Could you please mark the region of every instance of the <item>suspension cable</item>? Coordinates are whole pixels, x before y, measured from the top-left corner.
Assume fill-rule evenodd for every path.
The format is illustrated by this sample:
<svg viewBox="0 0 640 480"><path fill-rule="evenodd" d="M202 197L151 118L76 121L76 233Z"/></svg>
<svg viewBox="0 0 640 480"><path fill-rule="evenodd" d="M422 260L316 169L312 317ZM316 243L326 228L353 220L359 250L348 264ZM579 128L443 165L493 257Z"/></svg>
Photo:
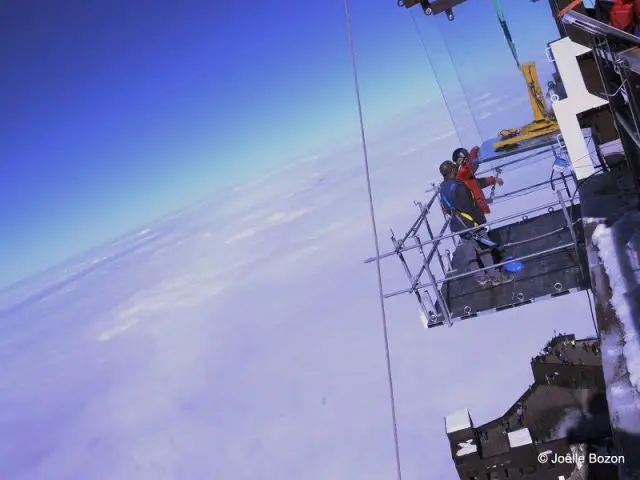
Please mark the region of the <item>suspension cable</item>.
<svg viewBox="0 0 640 480"><path fill-rule="evenodd" d="M380 249L376 223L372 191L364 122L357 69L356 54L353 39L352 27L349 4L349 0L344 0L345 19L352 65L355 92L358 110L363 156L367 186L371 219L373 231L376 255L376 261L380 307L383 332L390 400L397 475L397 480L402 480L401 466L394 389L389 342L388 328L385 307L381 268Z"/></svg>
<svg viewBox="0 0 640 480"><path fill-rule="evenodd" d="M448 112L451 123L457 137L460 146L463 146L463 142L460 134L460 130L455 121L452 110L442 87L442 85L430 55L421 31L418 24L413 11L410 11L413 24L424 51L429 69L433 72L436 83L446 108Z"/></svg>
<svg viewBox="0 0 640 480"><path fill-rule="evenodd" d="M444 33L441 28L437 24L437 19L436 21L436 27L443 41L444 46L447 54L449 58L459 85L460 84L464 99L471 116L477 134L480 139L481 144L483 140L483 137L479 128L479 125L470 102L465 86L462 81L459 71L455 62ZM462 148L464 146L461 142Z"/></svg>

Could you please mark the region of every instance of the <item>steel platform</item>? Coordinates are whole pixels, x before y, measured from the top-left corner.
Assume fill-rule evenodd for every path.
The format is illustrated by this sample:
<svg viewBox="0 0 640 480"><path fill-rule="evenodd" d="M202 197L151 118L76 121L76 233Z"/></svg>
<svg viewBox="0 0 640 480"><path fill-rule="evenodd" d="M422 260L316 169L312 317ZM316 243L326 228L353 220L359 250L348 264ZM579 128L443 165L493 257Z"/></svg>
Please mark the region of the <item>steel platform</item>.
<svg viewBox="0 0 640 480"><path fill-rule="evenodd" d="M578 255L574 246L526 260L524 269L518 273L512 283L495 287L490 286L480 287L472 276L445 281L440 291L452 318L458 320L475 317L483 313L489 313L528 304L534 301L563 295L588 288L588 282L583 275L587 273L584 235L581 222L577 221L574 226L578 242ZM492 230L489 235L497 244L504 245L517 242L524 242L506 248L506 255L516 258L550 249L573 241L561 208L530 219L526 219ZM453 255L451 276L463 274L466 270L462 263L457 251ZM440 302L436 302L437 319L429 324L429 328L442 325L442 310ZM568 210L573 220L577 220L581 217L579 205L569 206ZM542 236L553 231L558 231L552 235Z"/></svg>

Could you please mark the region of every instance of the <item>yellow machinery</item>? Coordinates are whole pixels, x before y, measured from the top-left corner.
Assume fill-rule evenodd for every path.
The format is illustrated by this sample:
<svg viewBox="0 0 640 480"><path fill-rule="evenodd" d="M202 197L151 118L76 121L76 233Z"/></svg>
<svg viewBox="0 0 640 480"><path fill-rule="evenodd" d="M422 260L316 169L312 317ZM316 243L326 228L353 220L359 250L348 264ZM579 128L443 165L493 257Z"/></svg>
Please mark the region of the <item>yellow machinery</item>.
<svg viewBox="0 0 640 480"><path fill-rule="evenodd" d="M559 131L558 125L553 114L547 107L540 84L535 63L531 62L520 63L512 37L510 32L499 0L493 0L493 4L506 41L510 48L517 66L521 71L526 82L534 119L531 123L518 128L511 128L500 131L498 135L498 141L493 144L494 151L516 148L521 142ZM410 8L419 4L426 15L435 15L445 12L449 20L454 20L453 8L467 1L465 0L397 0L398 7Z"/></svg>
<svg viewBox="0 0 640 480"><path fill-rule="evenodd" d="M494 151L515 148L522 141L531 139L559 131L559 127L552 112L547 107L543 93L540 84L535 63L531 62L526 62L519 65L527 84L529 99L533 113L534 120L530 123L521 127L502 130L498 135L498 141L493 144Z"/></svg>

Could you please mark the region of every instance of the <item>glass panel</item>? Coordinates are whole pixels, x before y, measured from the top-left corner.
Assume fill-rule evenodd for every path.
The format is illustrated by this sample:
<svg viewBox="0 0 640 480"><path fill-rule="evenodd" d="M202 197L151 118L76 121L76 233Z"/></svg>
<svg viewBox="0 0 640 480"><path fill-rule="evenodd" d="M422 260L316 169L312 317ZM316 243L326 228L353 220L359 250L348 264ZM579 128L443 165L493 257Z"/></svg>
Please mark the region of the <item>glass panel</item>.
<svg viewBox="0 0 640 480"><path fill-rule="evenodd" d="M496 137L501 130L522 126L534 120L524 77L514 58L496 11L494 0L475 0L466 2L454 7L455 19L450 22L445 14L424 16L419 9L412 9L446 99L465 146ZM501 8L520 62L535 62L541 85L545 94L554 69L545 56L546 44L560 37L547 2L502 2Z"/></svg>

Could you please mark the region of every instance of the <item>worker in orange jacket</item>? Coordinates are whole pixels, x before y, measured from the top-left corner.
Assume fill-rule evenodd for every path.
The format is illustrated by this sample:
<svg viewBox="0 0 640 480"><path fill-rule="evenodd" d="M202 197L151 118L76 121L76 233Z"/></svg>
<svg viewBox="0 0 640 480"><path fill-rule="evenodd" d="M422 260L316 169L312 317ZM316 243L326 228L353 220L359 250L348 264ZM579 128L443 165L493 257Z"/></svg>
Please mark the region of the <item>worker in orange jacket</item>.
<svg viewBox="0 0 640 480"><path fill-rule="evenodd" d="M472 147L470 152L463 148L455 149L452 155L452 160L457 164L458 168L456 178L465 183L471 192L476 202L483 213L488 214L491 212L488 202L482 190L488 186L497 185L502 186L504 182L498 177L489 176L489 177L476 178L475 173L478 168L478 163L479 147Z"/></svg>
<svg viewBox="0 0 640 480"><path fill-rule="evenodd" d="M640 12L640 2L637 0L613 0L609 15L609 21L612 26L620 30L630 33L634 33L638 24L638 15Z"/></svg>

